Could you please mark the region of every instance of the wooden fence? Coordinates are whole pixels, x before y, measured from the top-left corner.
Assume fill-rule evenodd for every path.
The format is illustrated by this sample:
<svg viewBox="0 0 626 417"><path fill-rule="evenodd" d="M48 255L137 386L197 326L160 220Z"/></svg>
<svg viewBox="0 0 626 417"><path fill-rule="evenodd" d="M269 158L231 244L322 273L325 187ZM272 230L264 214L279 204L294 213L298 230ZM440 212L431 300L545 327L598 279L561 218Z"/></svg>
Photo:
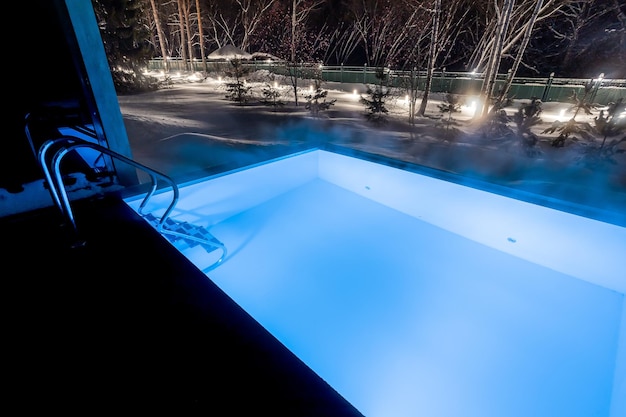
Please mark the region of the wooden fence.
<svg viewBox="0 0 626 417"><path fill-rule="evenodd" d="M590 101L603 105L622 99L626 102L626 79L606 79L601 75L593 79L558 78L551 74L546 77L514 77L509 92L509 97L516 99L530 99L536 97L545 102L567 102L574 92L581 98L584 93L586 86L590 85L592 89ZM302 64L295 67L280 61L262 60L244 61L244 65L254 70L266 70L272 73L286 75L295 74L304 79L318 78L324 81L365 85L378 83L377 68L352 66L326 66L318 64ZM444 71L435 71L431 88L431 92L448 92L453 94L474 95L480 92L483 80L483 73L449 72ZM386 68L384 70L388 85L400 88L408 88L410 84L417 85L418 90L425 90L426 71L398 71ZM186 63L179 59L168 59L169 71L193 71L213 73L223 73L230 65L227 60L215 61L207 61L206 65L197 60ZM163 59L153 59L148 62L148 70L165 70ZM501 88L507 80L508 74L498 74L494 90Z"/></svg>

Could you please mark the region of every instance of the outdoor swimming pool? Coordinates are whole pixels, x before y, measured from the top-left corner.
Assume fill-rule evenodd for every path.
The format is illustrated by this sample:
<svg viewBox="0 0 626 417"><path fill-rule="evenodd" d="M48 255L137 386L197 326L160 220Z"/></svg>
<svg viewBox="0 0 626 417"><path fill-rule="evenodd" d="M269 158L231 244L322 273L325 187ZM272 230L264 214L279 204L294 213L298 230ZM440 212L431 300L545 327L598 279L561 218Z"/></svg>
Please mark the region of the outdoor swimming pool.
<svg viewBox="0 0 626 417"><path fill-rule="evenodd" d="M624 311L626 228L427 176L318 149L180 186L180 200L170 218L201 226L226 245L227 255L221 264L211 270L219 251L209 253L201 247L177 246L182 252L237 303L366 416L511 417L598 416L617 417L624 409L625 333ZM154 195L143 212L162 213L171 201L171 193ZM126 200L135 210L141 201L139 197Z"/></svg>

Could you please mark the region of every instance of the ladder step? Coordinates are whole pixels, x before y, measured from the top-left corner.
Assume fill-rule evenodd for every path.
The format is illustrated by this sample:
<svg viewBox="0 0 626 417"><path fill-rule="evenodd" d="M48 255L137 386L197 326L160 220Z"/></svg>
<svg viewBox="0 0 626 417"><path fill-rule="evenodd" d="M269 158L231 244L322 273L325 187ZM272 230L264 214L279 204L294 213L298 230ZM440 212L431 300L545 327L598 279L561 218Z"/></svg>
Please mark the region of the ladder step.
<svg viewBox="0 0 626 417"><path fill-rule="evenodd" d="M164 221L160 230L161 234L165 236L170 242L174 243L182 241L190 247L195 247L199 245L206 251L210 253L215 250L224 248L223 243L216 238L207 230L201 226L197 226L186 222L181 222L168 218ZM160 219L151 213L148 213L143 216L152 226L159 230Z"/></svg>

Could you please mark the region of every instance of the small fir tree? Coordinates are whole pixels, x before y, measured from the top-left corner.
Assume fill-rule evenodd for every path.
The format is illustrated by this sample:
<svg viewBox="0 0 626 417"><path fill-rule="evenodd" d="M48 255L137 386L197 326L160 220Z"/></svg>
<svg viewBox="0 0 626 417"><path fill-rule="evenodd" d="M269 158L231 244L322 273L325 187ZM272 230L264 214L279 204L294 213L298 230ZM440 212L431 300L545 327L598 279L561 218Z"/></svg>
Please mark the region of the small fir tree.
<svg viewBox="0 0 626 417"><path fill-rule="evenodd" d="M626 104L623 103L623 97L616 102L609 103L606 110L601 110L599 115L594 118L594 132L603 139L599 147L593 143L586 147L584 153L584 161L588 166L595 167L608 163L613 164L617 163L614 158L618 154L626 153L626 118L622 116L626 111Z"/></svg>
<svg viewBox="0 0 626 417"><path fill-rule="evenodd" d="M378 124L385 123L387 120L386 115L388 114L388 110L386 106L386 100L391 94L391 90L387 84L388 78L383 68L377 68L375 75L378 82L373 89L369 84L367 87L367 97L361 96L360 103L364 105L366 109L366 113L365 116L368 121Z"/></svg>
<svg viewBox="0 0 626 417"><path fill-rule="evenodd" d="M569 98L569 100L572 104L567 110L574 113L571 120L574 120L578 114L581 111L588 115L592 115L594 110L597 108L597 104L592 103L592 97L594 89L594 84L593 80L591 80L585 84L582 97L579 97L578 93L573 89L572 94Z"/></svg>
<svg viewBox="0 0 626 417"><path fill-rule="evenodd" d="M620 98L617 102L608 103L606 116L604 116L604 111L600 112L599 116L594 119L596 131L603 137L602 143L600 149L605 148L607 137L618 136L626 131L626 117L623 116L626 112L626 103L623 102L624 98ZM621 141L626 140L626 138L622 138ZM609 145L614 147L614 143Z"/></svg>
<svg viewBox="0 0 626 417"><path fill-rule="evenodd" d="M496 101L483 124L482 128L483 136L488 137L490 141L495 141L507 146L511 146L521 150L525 155L533 157L541 153L538 146L539 140L536 134L532 132L532 128L542 122L539 115L542 111L542 103L540 99L536 97L532 97L530 101L521 105L516 113L511 116L507 114L503 107L512 105L512 99L506 99L506 101ZM510 125L510 122L514 122L516 127L512 128Z"/></svg>
<svg viewBox="0 0 626 417"><path fill-rule="evenodd" d="M555 121L551 126L543 131L543 133L553 133L558 132L558 136L552 140L551 145L554 147L563 147L568 143L572 142L589 141L593 139L593 128L589 123L576 121L576 117L581 111L588 115L592 115L594 110L598 106L592 102L594 84L592 80L585 84L582 97L574 90L569 98L571 105L567 110L574 113L571 119L566 122Z"/></svg>
<svg viewBox="0 0 626 417"><path fill-rule="evenodd" d="M327 100L328 91L321 88L321 79L314 79L314 89L312 93L305 96L306 102L305 108L310 111L313 116L318 116L320 112L327 110L336 102L336 99L331 100Z"/></svg>
<svg viewBox="0 0 626 417"><path fill-rule="evenodd" d="M251 87L246 85L245 79L244 77L250 72L249 68L244 66L240 59L232 59L230 62L230 68L224 72L234 81L226 83L226 87L227 93L225 97L242 105L247 104L249 97L249 91Z"/></svg>
<svg viewBox="0 0 626 417"><path fill-rule="evenodd" d="M539 116L542 111L542 103L540 99L534 96L529 103L523 104L513 116L513 120L516 124L517 128L515 133L520 146L528 156L536 156L540 154L538 147L538 138L536 134L532 132L532 128L542 122L541 118Z"/></svg>
<svg viewBox="0 0 626 417"><path fill-rule="evenodd" d="M262 90L262 94L261 103L270 106L275 110L280 107L284 106L285 102L281 100L282 92L276 87L266 82L264 89Z"/></svg>
<svg viewBox="0 0 626 417"><path fill-rule="evenodd" d="M461 113L461 107L463 104L459 96L449 93L445 97L443 102L438 105L439 110L444 116L441 120L441 124L444 126L445 134L444 132L445 139L449 137L451 128L458 125L458 121L451 116L455 113ZM446 113L448 117L445 117Z"/></svg>
<svg viewBox="0 0 626 417"><path fill-rule="evenodd" d="M512 134L512 130L509 126L511 119L507 114L504 108L511 103L507 100L507 102L496 101L485 117L482 119L481 130L484 137L494 140L497 140L509 138Z"/></svg>

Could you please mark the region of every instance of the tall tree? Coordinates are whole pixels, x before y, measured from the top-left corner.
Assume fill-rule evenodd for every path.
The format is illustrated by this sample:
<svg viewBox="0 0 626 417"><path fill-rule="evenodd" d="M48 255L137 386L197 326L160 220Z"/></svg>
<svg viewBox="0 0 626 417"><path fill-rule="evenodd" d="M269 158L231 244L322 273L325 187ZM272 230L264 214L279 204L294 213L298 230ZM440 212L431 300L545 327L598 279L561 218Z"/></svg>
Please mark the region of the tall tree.
<svg viewBox="0 0 626 417"><path fill-rule="evenodd" d="M167 50L165 46L165 34L162 28L161 22L159 14L159 10L156 3L156 0L150 0L151 7L152 9L154 22L157 30L157 35L162 59L163 59L166 72L169 71L169 64Z"/></svg>
<svg viewBox="0 0 626 417"><path fill-rule="evenodd" d="M291 15L290 23L291 33L290 46L290 76L294 97L295 106L298 106L298 80L300 77L301 63L298 63L297 48L301 37L305 36L306 30L304 24L311 13L319 8L323 4L324 0L292 0L290 17Z"/></svg>
<svg viewBox="0 0 626 417"><path fill-rule="evenodd" d="M423 0L405 0L408 6L418 11L408 26L409 30L402 35L406 38L399 56L403 58L402 67L409 72L409 77L405 85L408 94L409 114L409 122L414 123L415 117L421 108L422 102L418 108L417 104L419 81L419 68L431 68L430 76L426 81L422 98L426 97L424 113L433 83L434 72L437 67L443 67L448 63L453 65L464 58L463 49L457 46L457 39L467 32L469 24L468 17L472 9L466 0L442 0L438 19L436 44L433 44L433 8L425 9Z"/></svg>
<svg viewBox="0 0 626 417"><path fill-rule="evenodd" d="M200 5L200 0L196 0L196 10L198 30L199 40L199 47L202 64L205 72L208 71L207 59L206 58L204 46L204 35L202 23L202 15Z"/></svg>
<svg viewBox="0 0 626 417"><path fill-rule="evenodd" d="M182 12L181 19L184 20L184 28L186 41L186 45L185 45L190 62L190 66L192 70L195 70L194 59L194 50L193 46L194 32L192 29L191 14L191 9L190 0L179 0L181 4L182 8Z"/></svg>
<svg viewBox="0 0 626 417"><path fill-rule="evenodd" d="M438 33L441 10L441 0L434 0L434 6L432 10L433 17L432 18L432 24L430 44L426 80L426 84L418 113L420 116L424 116L430 92L435 65L438 54L439 53L438 42L439 33Z"/></svg>
<svg viewBox="0 0 626 417"><path fill-rule="evenodd" d="M483 85L481 89L482 103L482 115L486 116L489 110L489 103L492 97L498 72L502 57L502 51L506 35L508 30L514 3L514 0L503 0L502 8L498 5L497 0L494 0L494 5L497 17L497 29L495 43L490 53L489 63L483 79Z"/></svg>
<svg viewBox="0 0 626 417"><path fill-rule="evenodd" d="M185 10L184 0L177 0L178 18L179 29L180 45L180 49L181 57L184 63L184 67L187 71L190 69L188 56L187 53L186 32L185 23L185 19L184 8Z"/></svg>
<svg viewBox="0 0 626 417"><path fill-rule="evenodd" d="M516 75L518 69L527 46L530 40L534 27L536 21L543 4L543 0L536 0L535 7L526 27L524 33L524 37L517 51L517 54L504 85L500 92L498 99L499 102L503 102L506 98L510 89L513 79Z"/></svg>

